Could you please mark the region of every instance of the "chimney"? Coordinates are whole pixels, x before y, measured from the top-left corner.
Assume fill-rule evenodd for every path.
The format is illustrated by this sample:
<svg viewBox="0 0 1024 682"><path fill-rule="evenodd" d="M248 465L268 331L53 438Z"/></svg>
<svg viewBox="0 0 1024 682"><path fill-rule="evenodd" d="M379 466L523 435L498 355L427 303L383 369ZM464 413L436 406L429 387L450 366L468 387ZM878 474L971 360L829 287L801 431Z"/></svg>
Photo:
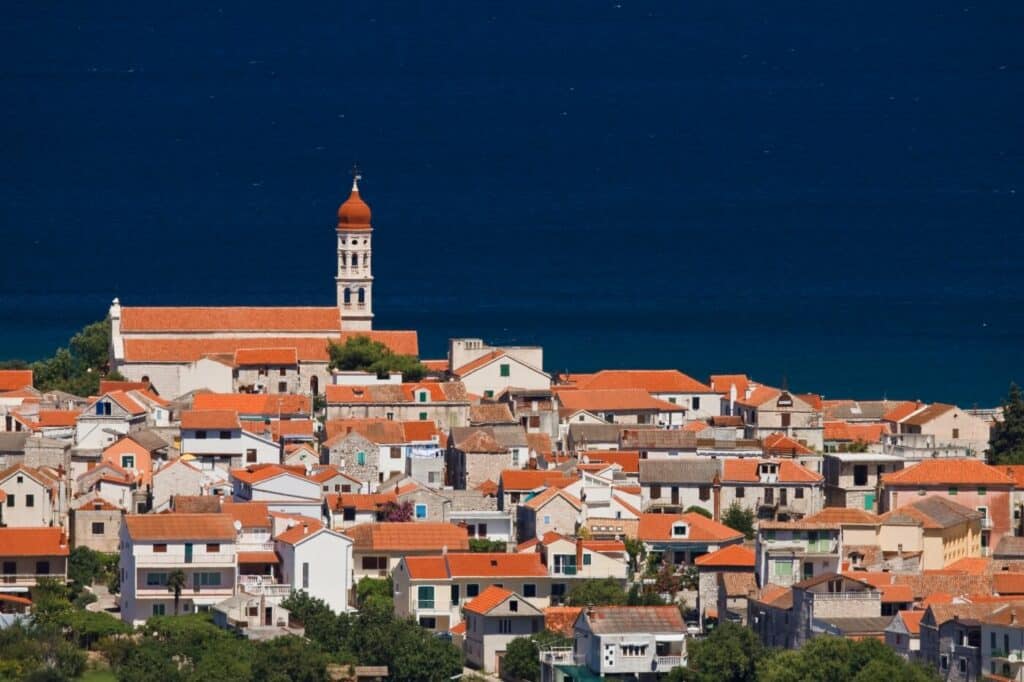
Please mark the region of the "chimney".
<svg viewBox="0 0 1024 682"><path fill-rule="evenodd" d="M308 524L307 522L303 522L303 535L307 535L309 531Z"/></svg>
<svg viewBox="0 0 1024 682"><path fill-rule="evenodd" d="M576 543L576 563L577 571L580 571L583 565L583 539L577 536Z"/></svg>
<svg viewBox="0 0 1024 682"><path fill-rule="evenodd" d="M712 481L713 497L713 517L714 521L719 522L721 519L721 482L718 473L716 473Z"/></svg>

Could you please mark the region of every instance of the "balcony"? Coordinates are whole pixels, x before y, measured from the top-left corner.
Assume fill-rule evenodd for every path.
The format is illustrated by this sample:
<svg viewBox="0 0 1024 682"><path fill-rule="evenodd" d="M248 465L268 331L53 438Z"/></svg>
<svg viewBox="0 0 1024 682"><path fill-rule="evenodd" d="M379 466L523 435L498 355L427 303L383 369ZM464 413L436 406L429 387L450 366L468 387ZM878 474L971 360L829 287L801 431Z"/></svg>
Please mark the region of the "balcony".
<svg viewBox="0 0 1024 682"><path fill-rule="evenodd" d="M194 588L190 585L181 590L180 599L187 599L195 597L223 597L225 598L234 596L234 591L231 585L211 586L203 586L199 588ZM166 586L144 586L135 588L136 598L157 598L164 599L173 598L173 592L169 590Z"/></svg>
<svg viewBox="0 0 1024 682"><path fill-rule="evenodd" d="M277 583L273 576L248 575L238 575L237 585L239 590L255 596L261 596L276 598L285 598L289 596L292 590L291 585Z"/></svg>
<svg viewBox="0 0 1024 682"><path fill-rule="evenodd" d="M66 582L66 576L59 574L3 574L0 584L6 585L27 586L35 586L40 579L51 579L62 583Z"/></svg>
<svg viewBox="0 0 1024 682"><path fill-rule="evenodd" d="M160 566L173 565L184 567L192 565L199 565L203 566L216 565L234 566L236 562L236 556L233 551L220 554L206 554L194 555L188 562L182 554L155 554L137 555L135 558L137 566L162 565Z"/></svg>
<svg viewBox="0 0 1024 682"><path fill-rule="evenodd" d="M659 672L667 672L673 668L683 666L683 656L673 655L668 656L656 656L655 659L656 667Z"/></svg>
<svg viewBox="0 0 1024 682"><path fill-rule="evenodd" d="M986 516L981 519L981 529L993 529L994 525L992 518Z"/></svg>
<svg viewBox="0 0 1024 682"><path fill-rule="evenodd" d="M539 659L542 664L557 665L572 665L583 664L583 656L577 656L572 647L557 647L539 651Z"/></svg>
<svg viewBox="0 0 1024 682"><path fill-rule="evenodd" d="M991 651L990 657L995 660L1004 661L1009 663L1020 664L1024 663L1024 652L1017 650L1006 651L997 649Z"/></svg>

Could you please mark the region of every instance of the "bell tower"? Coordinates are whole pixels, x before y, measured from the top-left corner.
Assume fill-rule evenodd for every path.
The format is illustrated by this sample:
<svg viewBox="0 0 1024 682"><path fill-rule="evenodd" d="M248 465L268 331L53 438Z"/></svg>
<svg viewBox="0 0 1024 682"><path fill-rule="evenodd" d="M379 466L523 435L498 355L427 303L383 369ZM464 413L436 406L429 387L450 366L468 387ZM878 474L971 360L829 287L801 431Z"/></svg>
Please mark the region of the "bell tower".
<svg viewBox="0 0 1024 682"><path fill-rule="evenodd" d="M367 331L372 329L372 240L371 211L360 195L358 183L362 177L354 168L351 195L338 209L337 236L338 266L336 279L337 287L337 303L341 317L341 329L347 331Z"/></svg>

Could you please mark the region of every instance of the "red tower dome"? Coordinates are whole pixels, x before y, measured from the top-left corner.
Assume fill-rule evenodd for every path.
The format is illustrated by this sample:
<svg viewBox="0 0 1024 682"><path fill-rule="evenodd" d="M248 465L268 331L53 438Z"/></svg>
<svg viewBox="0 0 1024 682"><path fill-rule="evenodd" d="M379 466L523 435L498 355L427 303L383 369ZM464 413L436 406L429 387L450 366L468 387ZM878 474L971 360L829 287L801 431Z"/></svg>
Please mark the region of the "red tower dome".
<svg viewBox="0 0 1024 682"><path fill-rule="evenodd" d="M358 185L358 175L354 180L350 197L338 208L338 230L371 229L371 209L360 196Z"/></svg>

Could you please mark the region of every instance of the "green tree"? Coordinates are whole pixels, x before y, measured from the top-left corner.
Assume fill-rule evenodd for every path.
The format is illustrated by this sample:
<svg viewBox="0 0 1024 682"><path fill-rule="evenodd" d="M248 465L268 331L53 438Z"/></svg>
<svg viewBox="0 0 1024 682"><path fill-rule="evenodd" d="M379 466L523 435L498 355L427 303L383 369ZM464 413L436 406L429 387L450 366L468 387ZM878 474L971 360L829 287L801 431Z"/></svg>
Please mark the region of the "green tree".
<svg viewBox="0 0 1024 682"><path fill-rule="evenodd" d="M734 501L726 510L722 517L722 523L727 526L739 532L742 532L747 539L752 539L755 535L755 516L752 510L742 507L738 502Z"/></svg>
<svg viewBox="0 0 1024 682"><path fill-rule="evenodd" d="M90 586L96 582L105 581L112 572L116 572L118 558L117 555L101 553L84 546L78 546L71 550L68 565L68 577L82 587Z"/></svg>
<svg viewBox="0 0 1024 682"><path fill-rule="evenodd" d="M42 391L60 390L82 396L95 395L98 391L100 378L107 374L109 363L110 331L110 321L107 319L87 325L70 339L68 347L58 348L52 357L32 363L34 386Z"/></svg>
<svg viewBox="0 0 1024 682"><path fill-rule="evenodd" d="M758 682L833 682L883 680L890 682L930 682L938 679L934 671L907 662L878 640L869 639L858 641L828 636L813 638L799 650L785 651L762 659L758 664Z"/></svg>
<svg viewBox="0 0 1024 682"><path fill-rule="evenodd" d="M657 591L646 586L642 587L639 583L634 583L630 588L627 594L627 605L634 606L656 606L665 604L664 600Z"/></svg>
<svg viewBox="0 0 1024 682"><path fill-rule="evenodd" d="M383 379L391 372L401 372L405 381L420 381L426 374L428 369L413 356L395 354L386 345L367 336L358 335L350 337L342 344L328 342L329 368L345 371L357 371L374 372Z"/></svg>
<svg viewBox="0 0 1024 682"><path fill-rule="evenodd" d="M477 553L504 553L507 549L507 543L502 541L495 540L491 540L484 538L469 538L469 551Z"/></svg>
<svg viewBox="0 0 1024 682"><path fill-rule="evenodd" d="M502 661L502 672L514 679L526 680L530 682L537 682L540 676L539 647L533 639L528 637L520 637L510 641L506 647L505 655Z"/></svg>
<svg viewBox="0 0 1024 682"><path fill-rule="evenodd" d="M357 603L360 605L366 604L371 600L378 600L379 604L393 606L393 585L392 578L389 576L385 578L379 579L365 577L360 580L356 587Z"/></svg>
<svg viewBox="0 0 1024 682"><path fill-rule="evenodd" d="M177 569L169 573L167 580L167 588L168 592L172 592L174 597L174 615L177 616L179 612L179 607L181 594L187 585L187 580L186 576L182 570Z"/></svg>
<svg viewBox="0 0 1024 682"><path fill-rule="evenodd" d="M645 545L642 541L636 538L626 538L624 542L629 560L629 569L631 573L635 573L639 568L640 564L645 557L646 553Z"/></svg>
<svg viewBox="0 0 1024 682"><path fill-rule="evenodd" d="M1024 464L1024 397L1016 384L1012 382L1006 399L1003 404L1003 410L1002 421L997 422L992 428L988 454L989 462L993 464Z"/></svg>
<svg viewBox="0 0 1024 682"><path fill-rule="evenodd" d="M571 589L567 597L566 604L573 606L584 606L593 605L597 606L610 605L624 605L627 600L627 595L619 581L613 578L591 579L581 581Z"/></svg>
<svg viewBox="0 0 1024 682"><path fill-rule="evenodd" d="M270 682L321 682L328 679L327 672L328 658L316 645L300 637L288 636L276 638L260 644L256 650L252 665L252 679Z"/></svg>
<svg viewBox="0 0 1024 682"><path fill-rule="evenodd" d="M756 634L750 629L728 622L724 622L714 629L706 638L689 640L687 649L690 678L698 682L757 682L757 665L765 657L765 649Z"/></svg>
<svg viewBox="0 0 1024 682"><path fill-rule="evenodd" d="M713 515L703 507L696 505L691 505L685 509L685 513L695 513L705 517L705 518L712 519Z"/></svg>

